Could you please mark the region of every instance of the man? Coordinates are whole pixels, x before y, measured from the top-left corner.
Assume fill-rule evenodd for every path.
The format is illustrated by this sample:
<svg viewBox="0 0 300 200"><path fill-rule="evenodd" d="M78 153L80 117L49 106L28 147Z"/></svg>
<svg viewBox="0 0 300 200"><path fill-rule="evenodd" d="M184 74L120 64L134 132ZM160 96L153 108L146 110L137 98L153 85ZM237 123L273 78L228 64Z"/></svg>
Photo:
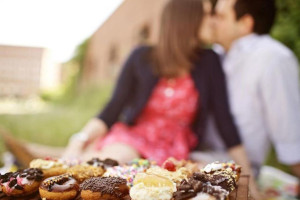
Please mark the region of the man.
<svg viewBox="0 0 300 200"><path fill-rule="evenodd" d="M239 128L240 133L253 167L257 170L262 165L270 149L270 143L274 145L279 161L285 164L290 165L295 175L300 177L300 102L298 68L297 60L293 53L285 46L272 38L268 35L275 19L276 9L274 0L219 0L216 6L216 35L217 41L223 48L223 53L221 56L226 77L230 104L235 120ZM220 53L219 48L215 49Z"/></svg>

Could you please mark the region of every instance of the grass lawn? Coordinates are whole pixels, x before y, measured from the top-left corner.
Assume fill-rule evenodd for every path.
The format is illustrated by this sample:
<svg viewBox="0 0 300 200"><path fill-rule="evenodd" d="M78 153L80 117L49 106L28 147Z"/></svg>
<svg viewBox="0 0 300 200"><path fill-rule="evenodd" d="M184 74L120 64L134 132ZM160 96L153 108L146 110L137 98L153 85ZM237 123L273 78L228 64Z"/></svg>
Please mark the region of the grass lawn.
<svg viewBox="0 0 300 200"><path fill-rule="evenodd" d="M0 115L0 125L9 131L18 138L24 139L28 141L46 145L59 146L65 146L70 136L80 130L88 120L98 112L109 99L112 87L110 86L103 87L97 88L91 88L83 92L71 101L67 103L53 104L50 103L50 109L46 112L31 114L9 115ZM276 167L285 171L290 172L289 168L281 164L277 161L275 151L272 150L266 162L266 164ZM2 142L0 142L0 153L6 150Z"/></svg>
<svg viewBox="0 0 300 200"><path fill-rule="evenodd" d="M47 145L60 146L66 145L69 137L74 133L80 130L89 119L99 112L99 111L108 100L111 92L111 86L105 86L107 87L95 88L91 88L83 92L71 101L67 103L49 103L49 109L44 112L29 114L10 114L0 115L0 125L9 131L15 136L28 141ZM2 142L0 142L0 153L6 150Z"/></svg>

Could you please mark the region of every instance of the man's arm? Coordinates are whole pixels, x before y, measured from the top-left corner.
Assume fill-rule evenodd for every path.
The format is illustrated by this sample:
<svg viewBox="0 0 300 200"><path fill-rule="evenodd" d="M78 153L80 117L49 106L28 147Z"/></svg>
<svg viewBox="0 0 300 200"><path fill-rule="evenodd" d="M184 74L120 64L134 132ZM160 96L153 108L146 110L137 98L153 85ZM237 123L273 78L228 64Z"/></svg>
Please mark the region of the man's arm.
<svg viewBox="0 0 300 200"><path fill-rule="evenodd" d="M243 173L250 175L249 187L251 196L255 199L258 200L264 199L262 195L259 191L256 183L255 180L253 173L251 169L249 160L244 147L243 145L237 145L239 146L235 146L227 150L231 158L238 164L242 166Z"/></svg>
<svg viewBox="0 0 300 200"><path fill-rule="evenodd" d="M262 109L264 113L266 126L270 138L275 148L279 161L283 163L291 166L295 174L300 178L300 128L300 97L298 64L296 59L292 54L273 55L270 57L265 57L265 61L262 66L264 69L260 82L260 93L262 100Z"/></svg>
<svg viewBox="0 0 300 200"><path fill-rule="evenodd" d="M292 165L291 164L291 168L295 176L296 175L300 180L300 163Z"/></svg>

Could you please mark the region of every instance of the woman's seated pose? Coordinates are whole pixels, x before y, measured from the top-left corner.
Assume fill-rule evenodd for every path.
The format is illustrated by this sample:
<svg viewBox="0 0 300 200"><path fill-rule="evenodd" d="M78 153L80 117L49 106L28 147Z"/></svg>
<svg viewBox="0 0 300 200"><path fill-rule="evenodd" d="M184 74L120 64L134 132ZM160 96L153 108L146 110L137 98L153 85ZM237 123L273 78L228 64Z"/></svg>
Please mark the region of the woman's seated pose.
<svg viewBox="0 0 300 200"><path fill-rule="evenodd" d="M93 157L110 157L125 162L137 157L142 157L155 160L160 163L170 156L180 159L187 159L190 153L202 138L208 113L212 113L216 118L220 134L227 146L230 155L239 163L248 163L240 138L229 109L224 76L218 57L213 51L202 48L205 42L211 39L212 33L209 21L209 6L207 1L195 0L171 0L164 9L161 20L161 26L158 43L154 46L144 46L136 48L131 54L125 63L119 77L112 97L101 113L90 121L80 132L72 137L63 157L75 157L80 156L86 159Z"/></svg>

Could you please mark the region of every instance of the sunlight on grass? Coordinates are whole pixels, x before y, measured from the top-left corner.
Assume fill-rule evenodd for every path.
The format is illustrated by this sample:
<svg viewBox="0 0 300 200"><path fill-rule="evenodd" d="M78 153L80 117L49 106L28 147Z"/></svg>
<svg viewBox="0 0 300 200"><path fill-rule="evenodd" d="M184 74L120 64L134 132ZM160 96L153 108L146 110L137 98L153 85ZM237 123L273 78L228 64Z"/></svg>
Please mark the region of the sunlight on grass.
<svg viewBox="0 0 300 200"><path fill-rule="evenodd" d="M55 146L62 146L66 145L69 137L76 132L80 130L89 119L97 114L108 100L111 90L111 85L107 86L99 87L92 87L83 91L69 102L59 103L48 103L49 108L42 112L25 114L4 114L0 115L0 124L18 138L24 139L24 140L36 143ZM0 153L5 151L4 145L0 141Z"/></svg>

